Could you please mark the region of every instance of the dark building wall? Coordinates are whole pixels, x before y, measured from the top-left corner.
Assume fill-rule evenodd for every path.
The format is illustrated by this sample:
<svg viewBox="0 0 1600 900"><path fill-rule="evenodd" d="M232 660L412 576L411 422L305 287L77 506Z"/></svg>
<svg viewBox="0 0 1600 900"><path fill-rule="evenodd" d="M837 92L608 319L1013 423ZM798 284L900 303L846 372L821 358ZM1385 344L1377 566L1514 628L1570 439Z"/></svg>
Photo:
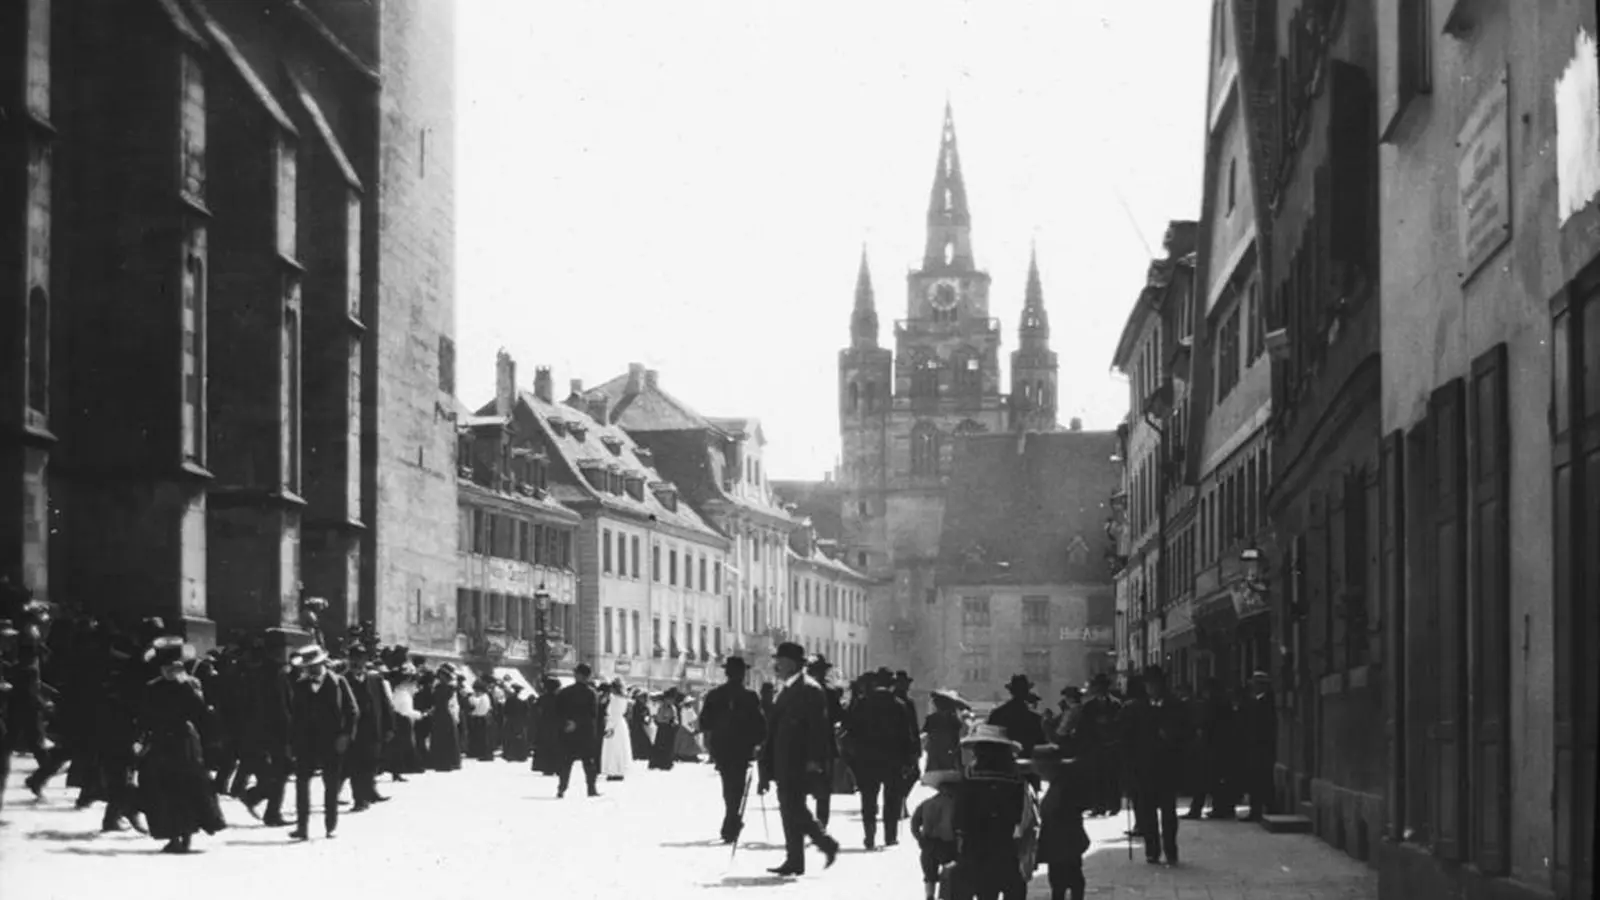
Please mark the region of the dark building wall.
<svg viewBox="0 0 1600 900"><path fill-rule="evenodd" d="M1291 352L1273 367L1273 483L1267 502L1280 549L1272 578L1276 641L1288 649L1280 691L1279 804L1310 817L1319 836L1359 858L1370 859L1385 828L1384 793L1388 760L1383 741L1357 723L1382 720L1385 679L1376 596L1379 368L1377 318L1377 137L1375 128L1376 10L1370 1L1278 4L1275 43L1289 81L1289 103L1279 106L1269 191L1274 199L1268 291L1274 300L1270 325L1288 330ZM1300 88L1319 71L1323 90L1313 96ZM1266 66L1246 67L1246 79L1268 78Z"/></svg>

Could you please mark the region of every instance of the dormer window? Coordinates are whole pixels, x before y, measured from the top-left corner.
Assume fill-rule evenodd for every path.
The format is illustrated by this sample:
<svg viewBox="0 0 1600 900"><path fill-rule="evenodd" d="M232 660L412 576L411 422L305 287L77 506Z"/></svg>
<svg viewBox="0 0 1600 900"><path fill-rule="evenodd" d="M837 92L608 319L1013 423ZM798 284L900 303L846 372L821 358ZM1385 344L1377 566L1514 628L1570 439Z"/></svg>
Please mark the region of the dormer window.
<svg viewBox="0 0 1600 900"><path fill-rule="evenodd" d="M617 495L622 494L624 481L623 474L620 470L614 467L608 467L606 472L607 478L607 492Z"/></svg>
<svg viewBox="0 0 1600 900"><path fill-rule="evenodd" d="M600 438L603 445L615 456L620 456L623 444L622 441L613 435L605 435Z"/></svg>
<svg viewBox="0 0 1600 900"><path fill-rule="evenodd" d="M653 452L649 448L641 447L634 448L634 454L637 460L646 467L654 468Z"/></svg>
<svg viewBox="0 0 1600 900"><path fill-rule="evenodd" d="M634 474L628 474L625 478L625 489L628 495L635 501L643 501L645 482L643 478Z"/></svg>
<svg viewBox="0 0 1600 900"><path fill-rule="evenodd" d="M608 474L602 464L596 460L580 460L579 467L585 479L594 489L602 491L607 490L606 478Z"/></svg>
<svg viewBox="0 0 1600 900"><path fill-rule="evenodd" d="M580 422L572 422L569 426L570 431L575 440L581 443L586 440L587 426Z"/></svg>
<svg viewBox="0 0 1600 900"><path fill-rule="evenodd" d="M551 430L558 438L566 436L568 424L566 420L558 416L552 416L547 421Z"/></svg>
<svg viewBox="0 0 1600 900"><path fill-rule="evenodd" d="M677 488L669 482L654 482L649 486L658 502L669 511L677 511Z"/></svg>

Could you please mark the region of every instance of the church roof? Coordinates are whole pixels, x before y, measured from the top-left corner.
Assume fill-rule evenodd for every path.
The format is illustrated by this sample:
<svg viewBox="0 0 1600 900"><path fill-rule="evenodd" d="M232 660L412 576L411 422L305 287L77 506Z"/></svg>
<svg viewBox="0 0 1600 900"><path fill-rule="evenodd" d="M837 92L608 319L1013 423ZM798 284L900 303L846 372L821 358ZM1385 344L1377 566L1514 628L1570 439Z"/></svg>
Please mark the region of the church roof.
<svg viewBox="0 0 1600 900"><path fill-rule="evenodd" d="M1120 470L1110 461L1118 443L1114 432L1065 431L970 436L957 441L947 491L938 562L941 584L1015 584L1110 583L1112 576L1104 521L1110 516L1109 499L1120 485Z"/></svg>

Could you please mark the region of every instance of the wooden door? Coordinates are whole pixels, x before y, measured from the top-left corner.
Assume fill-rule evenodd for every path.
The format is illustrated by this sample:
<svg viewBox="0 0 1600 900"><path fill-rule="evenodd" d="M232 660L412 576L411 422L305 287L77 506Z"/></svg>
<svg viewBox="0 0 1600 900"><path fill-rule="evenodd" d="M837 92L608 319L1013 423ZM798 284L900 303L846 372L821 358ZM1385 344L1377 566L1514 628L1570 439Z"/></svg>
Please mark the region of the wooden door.
<svg viewBox="0 0 1600 900"><path fill-rule="evenodd" d="M1471 554L1471 676L1470 705L1472 736L1471 791L1472 855L1482 873L1499 876L1509 873L1510 785L1510 703L1511 649L1516 631L1511 620L1509 569L1511 547L1508 531L1507 494L1509 487L1509 436L1507 418L1506 344L1499 344L1479 357L1472 366L1470 397Z"/></svg>
<svg viewBox="0 0 1600 900"><path fill-rule="evenodd" d="M1436 484L1433 524L1434 545L1438 659L1437 700L1432 737L1435 749L1434 832L1434 852L1443 859L1462 859L1464 796L1465 653L1465 614L1466 610L1464 500L1464 384L1459 378L1436 390L1430 402Z"/></svg>
<svg viewBox="0 0 1600 900"><path fill-rule="evenodd" d="M1600 694L1600 620L1593 597L1600 597L1600 444L1600 278L1593 279L1568 298L1558 298L1553 310L1551 424L1553 443L1553 520L1556 658L1555 713L1555 781L1551 794L1555 832L1552 868L1557 897L1570 898L1593 896L1593 856L1595 805L1596 717L1593 711Z"/></svg>

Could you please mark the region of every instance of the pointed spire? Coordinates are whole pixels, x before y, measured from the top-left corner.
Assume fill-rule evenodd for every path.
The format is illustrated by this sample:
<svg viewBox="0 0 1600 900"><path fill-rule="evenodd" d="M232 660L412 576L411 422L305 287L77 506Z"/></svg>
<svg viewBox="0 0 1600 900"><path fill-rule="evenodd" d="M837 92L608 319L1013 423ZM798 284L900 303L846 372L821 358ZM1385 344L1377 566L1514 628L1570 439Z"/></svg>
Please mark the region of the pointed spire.
<svg viewBox="0 0 1600 900"><path fill-rule="evenodd" d="M1025 346L1039 346L1047 344L1049 335L1048 315L1045 307L1042 288L1042 283L1038 268L1036 246L1030 249L1030 261L1019 333L1021 344Z"/></svg>
<svg viewBox="0 0 1600 900"><path fill-rule="evenodd" d="M863 242L855 295L855 300L851 323L852 346L859 348L874 348L878 347L879 329L879 322L875 307L875 300L870 273L866 246Z"/></svg>
<svg viewBox="0 0 1600 900"><path fill-rule="evenodd" d="M938 156L928 212L928 237L924 268L972 268L972 260L969 231L970 216L961 168L951 105L947 99L945 109Z"/></svg>

